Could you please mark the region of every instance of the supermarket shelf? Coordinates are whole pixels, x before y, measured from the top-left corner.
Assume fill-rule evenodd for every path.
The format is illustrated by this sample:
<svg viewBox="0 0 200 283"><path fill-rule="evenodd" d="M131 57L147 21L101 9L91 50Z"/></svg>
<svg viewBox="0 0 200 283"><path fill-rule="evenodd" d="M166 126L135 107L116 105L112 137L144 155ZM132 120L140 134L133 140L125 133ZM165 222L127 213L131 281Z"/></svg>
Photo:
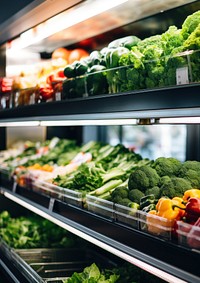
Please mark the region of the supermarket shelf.
<svg viewBox="0 0 200 283"><path fill-rule="evenodd" d="M112 119L134 118L139 119L150 118L177 117L200 116L200 98L199 94L200 90L200 84L191 84L187 85L149 90L133 91L120 94L106 95L102 95L91 97L61 101L44 103L33 105L23 106L11 109L0 110L0 122L19 121L46 121L65 120L85 120Z"/></svg>
<svg viewBox="0 0 200 283"><path fill-rule="evenodd" d="M21 187L17 187L12 190L1 188L1 193L9 199L47 219L92 243L125 260L169 282L177 283L190 282L195 283L199 282L199 278L200 274L199 270L195 267L200 258L200 253L181 247L177 245L149 235L137 230L131 229L125 226L118 224L89 212L80 208L69 205L62 202L26 189Z"/></svg>

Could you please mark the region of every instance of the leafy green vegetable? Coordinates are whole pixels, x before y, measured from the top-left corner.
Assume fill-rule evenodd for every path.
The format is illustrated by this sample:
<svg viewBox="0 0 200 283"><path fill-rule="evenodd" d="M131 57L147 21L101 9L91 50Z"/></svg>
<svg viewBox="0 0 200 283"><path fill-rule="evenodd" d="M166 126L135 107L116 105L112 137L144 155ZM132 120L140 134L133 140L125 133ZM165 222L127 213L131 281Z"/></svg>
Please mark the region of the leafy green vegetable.
<svg viewBox="0 0 200 283"><path fill-rule="evenodd" d="M39 248L62 247L70 247L74 246L77 241L76 237L60 227L47 220L35 215L27 217L22 216L17 218L12 218L10 214L6 211L0 212L0 236L10 247L17 248Z"/></svg>
<svg viewBox="0 0 200 283"><path fill-rule="evenodd" d="M93 264L85 268L84 269L82 272L78 273L79 272L74 272L72 276L69 278L65 280L63 280L63 283L115 283L119 277L120 276L116 274L112 274L112 271L108 271L100 270L100 269L94 262Z"/></svg>

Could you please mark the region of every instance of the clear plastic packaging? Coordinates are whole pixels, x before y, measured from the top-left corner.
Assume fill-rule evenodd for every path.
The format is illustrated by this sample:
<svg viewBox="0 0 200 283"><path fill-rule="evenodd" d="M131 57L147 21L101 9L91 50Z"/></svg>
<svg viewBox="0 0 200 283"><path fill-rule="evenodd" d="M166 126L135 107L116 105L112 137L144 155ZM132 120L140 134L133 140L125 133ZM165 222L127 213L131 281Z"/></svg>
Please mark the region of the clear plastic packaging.
<svg viewBox="0 0 200 283"><path fill-rule="evenodd" d="M178 243L183 246L193 249L195 249L200 250L200 227L186 223L182 221L177 221L177 232L176 230L178 237Z"/></svg>
<svg viewBox="0 0 200 283"><path fill-rule="evenodd" d="M39 91L38 87L30 87L32 88L23 89L19 89L13 90L12 94L13 96L13 107L23 106L28 105L35 104L39 102Z"/></svg>
<svg viewBox="0 0 200 283"><path fill-rule="evenodd" d="M0 167L0 186L1 186L7 189L12 190L13 188L14 183L14 179L9 169L7 168Z"/></svg>
<svg viewBox="0 0 200 283"><path fill-rule="evenodd" d="M136 229L138 229L139 222L138 221L138 210L124 206L123 205L115 204L115 216L116 222L118 222L127 225Z"/></svg>
<svg viewBox="0 0 200 283"><path fill-rule="evenodd" d="M165 218L152 214L141 211L138 211L139 226L140 230L141 230L147 233L158 237L167 240L171 240L172 233L174 230L174 221L169 220Z"/></svg>
<svg viewBox="0 0 200 283"><path fill-rule="evenodd" d="M88 211L89 211L96 214L104 217L107 219L114 219L115 216L114 211L114 203L110 201L106 200L93 196L87 194L86 197L86 203Z"/></svg>
<svg viewBox="0 0 200 283"><path fill-rule="evenodd" d="M32 179L31 188L34 192L35 192L49 196L53 198L63 200L63 193L64 189L61 187L55 185L49 182L40 180L38 179Z"/></svg>

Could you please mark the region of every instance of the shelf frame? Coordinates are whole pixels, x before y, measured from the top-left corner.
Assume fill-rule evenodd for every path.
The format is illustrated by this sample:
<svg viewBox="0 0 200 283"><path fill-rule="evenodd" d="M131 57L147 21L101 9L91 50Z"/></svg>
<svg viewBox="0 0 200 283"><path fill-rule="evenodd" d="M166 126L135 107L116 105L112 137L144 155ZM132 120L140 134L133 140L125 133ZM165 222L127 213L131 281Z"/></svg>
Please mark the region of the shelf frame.
<svg viewBox="0 0 200 283"><path fill-rule="evenodd" d="M133 91L124 93L101 95L97 96L53 102L43 103L33 105L21 106L11 109L5 109L0 111L0 122L25 121L41 121L72 120L78 121L82 120L117 119L153 119L173 117L200 117L200 83L165 88L161 88L149 90Z"/></svg>

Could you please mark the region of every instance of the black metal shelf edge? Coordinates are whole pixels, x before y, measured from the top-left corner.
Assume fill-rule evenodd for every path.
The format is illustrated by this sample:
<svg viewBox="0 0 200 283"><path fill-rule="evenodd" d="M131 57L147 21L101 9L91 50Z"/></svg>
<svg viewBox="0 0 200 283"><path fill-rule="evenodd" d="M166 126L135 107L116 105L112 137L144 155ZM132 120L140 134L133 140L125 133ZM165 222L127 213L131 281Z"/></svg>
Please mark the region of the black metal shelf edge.
<svg viewBox="0 0 200 283"><path fill-rule="evenodd" d="M119 94L101 95L93 97L83 98L37 104L18 107L11 109L0 110L0 120L7 119L13 120L16 119L31 118L40 119L47 117L64 116L66 120L68 116L79 115L83 115L87 114L91 115L108 114L112 116L113 113L119 113L143 111L147 111L179 109L187 109L200 108L200 84L191 84L187 85L183 85L172 87L148 90L134 91Z"/></svg>
<svg viewBox="0 0 200 283"><path fill-rule="evenodd" d="M29 195L30 191L26 193L26 189L19 188L15 193L9 192L13 195L23 200L44 212L70 226L114 248L138 259L186 281L187 282L195 283L199 282L200 270L195 267L200 258L200 253L181 247L173 243L171 243L149 235L138 230L130 229L122 225L119 225L102 217L93 214L80 208L69 205L58 200L55 200L52 211L48 207L48 203L50 203L50 197L45 196L41 197L40 194L33 192ZM42 198L46 199L44 203Z"/></svg>

